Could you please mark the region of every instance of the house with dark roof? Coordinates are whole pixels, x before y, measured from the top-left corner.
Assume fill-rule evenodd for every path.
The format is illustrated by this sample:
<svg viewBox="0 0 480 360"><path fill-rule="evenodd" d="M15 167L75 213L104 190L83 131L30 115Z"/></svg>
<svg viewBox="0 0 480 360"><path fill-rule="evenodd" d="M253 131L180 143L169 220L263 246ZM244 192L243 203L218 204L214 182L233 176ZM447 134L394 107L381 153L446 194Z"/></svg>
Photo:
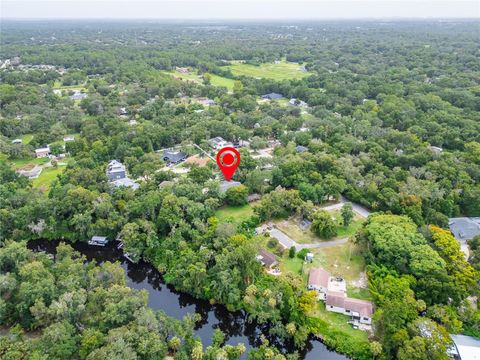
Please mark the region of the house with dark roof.
<svg viewBox="0 0 480 360"><path fill-rule="evenodd" d="M108 163L107 167L106 174L110 181L112 181L125 178L126 176L126 169L124 165L120 162L116 160L112 160Z"/></svg>
<svg viewBox="0 0 480 360"><path fill-rule="evenodd" d="M167 163L173 164L177 164L181 162L187 158L187 154L186 153L174 150L165 150L163 154L163 160Z"/></svg>
<svg viewBox="0 0 480 360"><path fill-rule="evenodd" d="M269 269L271 269L276 265L278 264L277 260L275 255L263 249L262 248L256 258L262 265Z"/></svg>
<svg viewBox="0 0 480 360"><path fill-rule="evenodd" d="M272 92L261 96L262 99L269 100L279 100L283 99L283 95L276 93Z"/></svg>
<svg viewBox="0 0 480 360"><path fill-rule="evenodd" d="M299 153L303 153L308 151L308 148L304 146L300 145L299 145L297 146L296 147L296 151Z"/></svg>

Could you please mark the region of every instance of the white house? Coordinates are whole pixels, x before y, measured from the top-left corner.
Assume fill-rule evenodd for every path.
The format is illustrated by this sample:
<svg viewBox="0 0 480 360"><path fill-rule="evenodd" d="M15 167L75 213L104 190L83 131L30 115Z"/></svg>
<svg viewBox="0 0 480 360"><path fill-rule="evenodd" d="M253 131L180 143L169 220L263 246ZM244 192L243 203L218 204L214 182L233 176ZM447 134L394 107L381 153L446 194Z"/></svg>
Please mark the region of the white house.
<svg viewBox="0 0 480 360"><path fill-rule="evenodd" d="M49 157L50 151L49 147L44 147L46 148L41 148L35 149L35 154L37 158Z"/></svg>
<svg viewBox="0 0 480 360"><path fill-rule="evenodd" d="M373 308L372 303L368 301L350 298L346 297L344 292L327 291L325 305L327 311L339 313L349 316L351 316L351 321L354 326L358 326L363 325L364 328L369 328L372 322Z"/></svg>

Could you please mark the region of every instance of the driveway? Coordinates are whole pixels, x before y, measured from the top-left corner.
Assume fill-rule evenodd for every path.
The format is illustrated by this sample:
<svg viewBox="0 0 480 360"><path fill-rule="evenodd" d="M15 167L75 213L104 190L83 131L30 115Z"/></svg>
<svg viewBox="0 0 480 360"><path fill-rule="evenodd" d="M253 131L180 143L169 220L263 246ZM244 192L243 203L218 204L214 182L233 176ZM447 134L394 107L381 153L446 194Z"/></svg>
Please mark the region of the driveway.
<svg viewBox="0 0 480 360"><path fill-rule="evenodd" d="M324 248L338 245L343 244L348 242L348 238L337 239L335 240L318 243L300 244L296 242L287 235L278 229L274 228L269 230L270 236L278 240L280 244L284 247L290 249L293 245L298 252L303 249Z"/></svg>
<svg viewBox="0 0 480 360"><path fill-rule="evenodd" d="M352 208L354 212L355 212L366 219L370 214L371 213L368 209L361 205L360 204L352 203ZM341 209L346 202L350 202L344 197L342 195L338 203L321 208L328 211L334 210L338 210Z"/></svg>

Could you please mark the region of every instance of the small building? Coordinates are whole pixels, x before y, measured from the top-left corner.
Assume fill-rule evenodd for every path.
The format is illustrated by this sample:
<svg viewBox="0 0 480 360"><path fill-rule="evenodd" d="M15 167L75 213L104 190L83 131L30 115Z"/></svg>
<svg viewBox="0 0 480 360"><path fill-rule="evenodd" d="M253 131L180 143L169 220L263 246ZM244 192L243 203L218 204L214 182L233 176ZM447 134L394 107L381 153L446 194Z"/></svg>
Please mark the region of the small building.
<svg viewBox="0 0 480 360"><path fill-rule="evenodd" d="M108 163L107 168L106 174L110 181L112 181L125 178L126 176L126 169L124 165L120 162L116 160L113 160Z"/></svg>
<svg viewBox="0 0 480 360"><path fill-rule="evenodd" d="M108 243L108 239L106 237L100 236L93 236L89 242L88 240L88 244L90 245L99 246L105 247Z"/></svg>
<svg viewBox="0 0 480 360"><path fill-rule="evenodd" d="M74 141L75 139L75 137L70 135L66 135L68 136L64 136L63 139L64 142Z"/></svg>
<svg viewBox="0 0 480 360"><path fill-rule="evenodd" d="M453 359L460 360L480 360L480 339L471 336L459 335L455 335L451 334L450 336L453 342L452 348L447 352L451 355Z"/></svg>
<svg viewBox="0 0 480 360"><path fill-rule="evenodd" d="M310 270L309 275L307 288L310 290L314 290L318 292L320 299L325 300L325 297L328 290L329 279L331 274L325 270L321 268L315 268Z"/></svg>
<svg viewBox="0 0 480 360"><path fill-rule="evenodd" d="M293 98L291 99L290 99L288 104L291 106L300 107L308 107L308 105L307 103L303 101L298 99Z"/></svg>
<svg viewBox="0 0 480 360"><path fill-rule="evenodd" d="M250 204L250 202L254 202L259 200L261 199L261 195L257 193L253 193L255 194L250 194L247 198L247 200Z"/></svg>
<svg viewBox="0 0 480 360"><path fill-rule="evenodd" d="M275 255L263 249L262 248L256 258L263 266L269 269L271 269L276 265L278 264L277 260Z"/></svg>
<svg viewBox="0 0 480 360"><path fill-rule="evenodd" d="M272 92L261 96L262 99L269 100L279 100L283 99L283 95L276 93Z"/></svg>
<svg viewBox="0 0 480 360"><path fill-rule="evenodd" d="M116 188L127 187L131 188L134 190L138 189L139 188L139 184L133 180L127 177L123 178L121 178L113 181L111 182Z"/></svg>
<svg viewBox="0 0 480 360"><path fill-rule="evenodd" d="M314 256L314 254L310 252L305 255L305 261L307 262L311 262L309 263L313 262Z"/></svg>
<svg viewBox="0 0 480 360"><path fill-rule="evenodd" d="M241 183L237 181L222 181L219 186L220 191L221 193L225 193L229 188L241 185Z"/></svg>
<svg viewBox="0 0 480 360"><path fill-rule="evenodd" d="M308 152L308 148L304 146L300 145L299 145L297 147L296 145L296 150L299 154L300 153Z"/></svg>
<svg viewBox="0 0 480 360"><path fill-rule="evenodd" d="M120 107L119 111L119 115L125 116L129 114L128 113L126 107Z"/></svg>
<svg viewBox="0 0 480 360"><path fill-rule="evenodd" d="M41 158L48 157L50 154L50 148L48 147L44 147L46 148L41 148L35 149L35 154L37 158Z"/></svg>
<svg viewBox="0 0 480 360"><path fill-rule="evenodd" d="M215 101L211 99L205 98L207 99L198 99L197 102L202 105L205 106L211 106L215 105Z"/></svg>
<svg viewBox="0 0 480 360"><path fill-rule="evenodd" d="M88 95L84 93L79 92L81 91L77 91L73 93L75 94L70 95L70 99L75 101L76 100L82 100L88 97Z"/></svg>
<svg viewBox="0 0 480 360"><path fill-rule="evenodd" d="M208 143L213 149L217 150L221 149L225 147L233 147L233 145L232 143L227 141L221 137L216 137L209 140L208 139Z"/></svg>
<svg viewBox="0 0 480 360"><path fill-rule="evenodd" d="M432 153L438 155L442 153L443 152L443 148L435 146L433 146L429 145L428 148Z"/></svg>
<svg viewBox="0 0 480 360"><path fill-rule="evenodd" d="M187 158L187 154L186 153L174 150L165 150L163 154L163 160L167 163L173 164L177 164L181 162Z"/></svg>
<svg viewBox="0 0 480 360"><path fill-rule="evenodd" d="M24 142L20 139L15 139L10 143L15 144L21 144Z"/></svg>

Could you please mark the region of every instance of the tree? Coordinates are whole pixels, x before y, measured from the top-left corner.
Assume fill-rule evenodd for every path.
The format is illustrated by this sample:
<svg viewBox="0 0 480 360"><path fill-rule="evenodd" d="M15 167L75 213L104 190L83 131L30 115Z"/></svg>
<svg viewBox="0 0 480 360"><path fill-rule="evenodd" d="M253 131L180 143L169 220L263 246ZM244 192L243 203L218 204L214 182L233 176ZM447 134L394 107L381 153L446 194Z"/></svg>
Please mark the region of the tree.
<svg viewBox="0 0 480 360"><path fill-rule="evenodd" d="M246 186L242 185L238 185L238 186L231 187L226 191L225 196L225 201L230 205L235 206L239 206L247 204L248 190Z"/></svg>
<svg viewBox="0 0 480 360"><path fill-rule="evenodd" d="M331 214L327 211L323 210L317 210L313 215L313 219L311 229L315 234L322 238L328 239L333 237L337 234L337 230L336 225L332 218Z"/></svg>
<svg viewBox="0 0 480 360"><path fill-rule="evenodd" d="M290 258L294 258L296 253L296 251L295 246L292 246L289 250L289 256Z"/></svg>
<svg viewBox="0 0 480 360"><path fill-rule="evenodd" d="M343 223L344 227L348 227L354 217L353 206L352 208L352 203L348 202L346 202L343 206L341 210L341 215L343 219Z"/></svg>

